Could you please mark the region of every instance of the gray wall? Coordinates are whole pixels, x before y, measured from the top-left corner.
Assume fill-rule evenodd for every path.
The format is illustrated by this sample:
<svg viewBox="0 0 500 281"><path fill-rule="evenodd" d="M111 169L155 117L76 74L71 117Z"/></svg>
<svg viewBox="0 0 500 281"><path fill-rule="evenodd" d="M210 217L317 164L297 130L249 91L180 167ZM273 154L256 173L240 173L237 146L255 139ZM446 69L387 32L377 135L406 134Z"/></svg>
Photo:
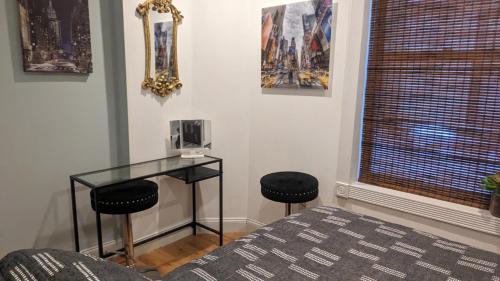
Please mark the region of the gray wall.
<svg viewBox="0 0 500 281"><path fill-rule="evenodd" d="M13 250L36 247L72 248L72 238L68 175L128 162L128 140L123 45L123 26L121 0L103 1L89 0L94 71L91 75L31 74L23 72L18 23L18 8L16 0L0 0L0 212L0 257ZM89 206L88 190L81 189L78 194L79 210L81 225L84 230L82 240L84 248L95 244L94 215ZM113 238L117 224L116 220L109 217L104 221L108 229L105 239Z"/></svg>

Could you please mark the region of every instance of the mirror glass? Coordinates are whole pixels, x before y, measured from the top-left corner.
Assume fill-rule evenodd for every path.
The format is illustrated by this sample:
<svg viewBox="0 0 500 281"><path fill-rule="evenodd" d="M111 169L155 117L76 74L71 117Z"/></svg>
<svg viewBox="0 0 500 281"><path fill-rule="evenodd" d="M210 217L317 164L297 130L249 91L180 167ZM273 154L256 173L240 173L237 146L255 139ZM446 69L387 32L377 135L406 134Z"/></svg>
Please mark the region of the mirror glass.
<svg viewBox="0 0 500 281"><path fill-rule="evenodd" d="M150 25L149 23L150 31L150 37L152 42L150 51L152 55L150 64L152 73L155 80L162 74L168 82L171 82L173 78L177 77L175 66L173 44L174 20L171 13L159 13L153 10L150 13Z"/></svg>

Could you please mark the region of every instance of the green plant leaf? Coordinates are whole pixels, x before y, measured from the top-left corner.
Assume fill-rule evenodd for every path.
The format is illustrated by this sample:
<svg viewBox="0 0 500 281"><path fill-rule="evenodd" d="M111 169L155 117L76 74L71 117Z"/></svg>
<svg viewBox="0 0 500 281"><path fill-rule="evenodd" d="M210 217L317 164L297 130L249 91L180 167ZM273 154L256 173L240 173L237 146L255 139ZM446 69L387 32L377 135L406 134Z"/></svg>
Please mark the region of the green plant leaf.
<svg viewBox="0 0 500 281"><path fill-rule="evenodd" d="M482 179L483 188L487 190L494 191L496 191L497 194L500 194L500 172L497 172L496 174L488 176Z"/></svg>
<svg viewBox="0 0 500 281"><path fill-rule="evenodd" d="M493 185L484 185L484 188L488 190L493 191L497 189L497 187Z"/></svg>

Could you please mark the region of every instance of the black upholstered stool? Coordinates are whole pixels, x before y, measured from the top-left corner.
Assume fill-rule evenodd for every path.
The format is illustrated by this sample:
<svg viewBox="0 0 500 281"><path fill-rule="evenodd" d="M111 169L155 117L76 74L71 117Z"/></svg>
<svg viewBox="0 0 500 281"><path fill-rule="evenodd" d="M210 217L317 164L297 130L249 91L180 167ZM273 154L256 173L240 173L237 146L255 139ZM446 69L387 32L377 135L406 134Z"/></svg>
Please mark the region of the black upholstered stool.
<svg viewBox="0 0 500 281"><path fill-rule="evenodd" d="M297 172L278 172L276 173L269 174L261 178L261 192L264 197L273 201L284 203L286 203L286 214L287 216L291 214L291 203L304 203L315 199L318 195L318 180L314 177L308 174Z"/></svg>
<svg viewBox="0 0 500 281"><path fill-rule="evenodd" d="M156 183L146 180L135 181L111 186L103 188L97 190L97 211L102 214L119 215L124 215L125 221L123 228L123 244L125 251L127 265L131 265L130 259L132 262L134 257L133 240L133 236L131 220L130 214L146 210L157 204L158 200L158 187ZM92 207L94 211L96 210L95 193L96 190L92 190L90 194Z"/></svg>

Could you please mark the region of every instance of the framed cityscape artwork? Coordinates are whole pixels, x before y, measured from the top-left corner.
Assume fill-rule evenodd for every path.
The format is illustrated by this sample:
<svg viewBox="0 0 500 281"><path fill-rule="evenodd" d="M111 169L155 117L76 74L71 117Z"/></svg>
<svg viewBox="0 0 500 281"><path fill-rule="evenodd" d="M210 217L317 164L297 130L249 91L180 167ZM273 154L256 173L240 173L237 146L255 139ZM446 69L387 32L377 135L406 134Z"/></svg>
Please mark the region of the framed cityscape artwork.
<svg viewBox="0 0 500 281"><path fill-rule="evenodd" d="M24 71L29 72L58 72L87 74L92 72L92 59L89 16L88 0L18 0L19 5L21 37L23 52L23 63Z"/></svg>
<svg viewBox="0 0 500 281"><path fill-rule="evenodd" d="M329 84L330 54L335 26L335 8L332 4L332 0L312 0L303 2L265 8L262 11L261 56L261 88L328 89Z"/></svg>

